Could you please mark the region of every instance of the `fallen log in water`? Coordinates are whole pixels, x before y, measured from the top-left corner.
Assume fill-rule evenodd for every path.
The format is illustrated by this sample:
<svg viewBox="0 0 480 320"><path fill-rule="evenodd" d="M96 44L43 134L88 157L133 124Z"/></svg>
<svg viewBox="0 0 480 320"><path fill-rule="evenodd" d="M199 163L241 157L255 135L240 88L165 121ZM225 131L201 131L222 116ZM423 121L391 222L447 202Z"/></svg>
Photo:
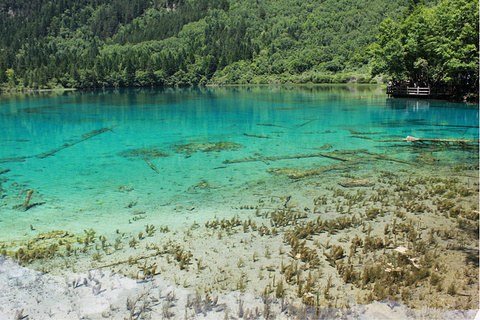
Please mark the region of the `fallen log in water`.
<svg viewBox="0 0 480 320"><path fill-rule="evenodd" d="M427 148L435 147L442 148L450 148L473 149L478 150L479 146L479 139L431 139L417 138L409 136L403 139L394 139L374 140L377 142L410 142L412 147ZM409 146L408 145L403 146Z"/></svg>
<svg viewBox="0 0 480 320"><path fill-rule="evenodd" d="M417 138L409 136L405 137L407 138L401 139L391 139L379 140L375 140L373 141L380 142L420 142L418 143L427 142L433 142L433 143L437 142L442 143L442 142L451 143L479 143L479 139L431 139Z"/></svg>
<svg viewBox="0 0 480 320"><path fill-rule="evenodd" d="M10 171L10 169L0 169L0 175L6 173Z"/></svg>
<svg viewBox="0 0 480 320"><path fill-rule="evenodd" d="M42 159L55 154L57 152L64 149L72 146L89 139L103 133L107 131L112 131L113 133L113 130L109 128L103 128L98 130L94 130L88 133L82 135L82 138L72 142L66 143L61 146L46 152L36 155L37 158Z"/></svg>
<svg viewBox="0 0 480 320"><path fill-rule="evenodd" d="M327 153L314 154L318 156L327 156L332 159L341 160L341 162L309 169L293 168L275 168L267 170L267 172L278 175L283 175L293 179L299 179L322 174L326 172L336 170L356 169L363 165L371 164L374 161L383 161L396 162L409 165L416 165L411 162L390 157L383 154L379 154L371 152L365 149L359 149L357 150L350 150L338 151L338 150ZM296 159L292 155L289 159Z"/></svg>
<svg viewBox="0 0 480 320"><path fill-rule="evenodd" d="M25 159L33 157L31 156L20 156L18 157L9 157L0 159L0 163L11 162L21 162L25 161Z"/></svg>
<svg viewBox="0 0 480 320"><path fill-rule="evenodd" d="M154 165L149 161L148 161L145 157L144 160L157 174L161 174L160 173Z"/></svg>
<svg viewBox="0 0 480 320"><path fill-rule="evenodd" d="M317 119L313 119L308 121L307 122L295 125L296 128L302 127L316 120Z"/></svg>
<svg viewBox="0 0 480 320"><path fill-rule="evenodd" d="M27 211L29 207L29 203L31 199L31 197L34 191L33 189L30 189L27 193L25 202L24 203L22 206L23 211Z"/></svg>
<svg viewBox="0 0 480 320"><path fill-rule="evenodd" d="M228 160L223 161L222 163L227 164L250 162L260 161L268 164L268 161L284 160L293 159L309 158L316 157L323 157L330 158L336 160L343 161L347 161L347 158L342 158L338 156L326 153L316 153L314 154L304 154L296 155L278 156L274 156L266 157L262 156L258 157L252 157L240 159Z"/></svg>
<svg viewBox="0 0 480 320"><path fill-rule="evenodd" d="M103 128L98 130L94 130L88 133L82 135L82 138L72 142L66 143L61 146L46 152L31 156L22 156L14 157L0 158L0 163L11 162L22 162L29 158L38 157L36 158L42 159L55 154L55 153L68 147L70 147L76 144L91 138L107 131L114 131L110 128Z"/></svg>
<svg viewBox="0 0 480 320"><path fill-rule="evenodd" d="M25 202L22 204L17 205L13 206L13 209L17 209L22 211L26 211L33 207L47 203L45 202L31 203L32 194L34 193L34 190L31 189L27 191ZM31 225L31 229L34 230L34 229Z"/></svg>
<svg viewBox="0 0 480 320"><path fill-rule="evenodd" d="M265 157L267 156L251 157L240 159L226 160L221 163L228 164L250 162L260 161L269 164L268 161L285 160L299 159L317 157L323 157L344 162L352 162L367 158L371 160L379 160L395 162L411 165L414 165L411 162L394 158L381 154L374 153L369 151L365 149L360 149L356 150L337 150L326 153L302 154L297 155L275 156ZM368 155L368 157L364 156L357 156L361 154Z"/></svg>
<svg viewBox="0 0 480 320"><path fill-rule="evenodd" d="M322 174L330 171L337 170L358 169L360 166L368 164L375 160L390 161L401 163L403 164L414 165L414 164L410 162L389 157L382 155L372 153L371 155L368 153L364 153L368 156L363 156L359 155L348 160L342 162L314 168L310 169L288 168L275 168L267 170L267 172L278 175L283 175L288 177L292 179L300 179Z"/></svg>
<svg viewBox="0 0 480 320"><path fill-rule="evenodd" d="M259 126L265 126L276 127L285 128L284 126L272 124L256 124Z"/></svg>
<svg viewBox="0 0 480 320"><path fill-rule="evenodd" d="M259 138L269 139L269 137L265 136L255 135L244 133L243 135L250 137Z"/></svg>
<svg viewBox="0 0 480 320"><path fill-rule="evenodd" d="M297 180L298 179L306 178L312 176L319 175L326 172L335 170L356 169L358 168L357 163L352 163L349 161L345 161L347 162L337 163L333 164L311 169L305 169L283 168L275 168L269 169L266 171L272 174L287 176L288 178Z"/></svg>

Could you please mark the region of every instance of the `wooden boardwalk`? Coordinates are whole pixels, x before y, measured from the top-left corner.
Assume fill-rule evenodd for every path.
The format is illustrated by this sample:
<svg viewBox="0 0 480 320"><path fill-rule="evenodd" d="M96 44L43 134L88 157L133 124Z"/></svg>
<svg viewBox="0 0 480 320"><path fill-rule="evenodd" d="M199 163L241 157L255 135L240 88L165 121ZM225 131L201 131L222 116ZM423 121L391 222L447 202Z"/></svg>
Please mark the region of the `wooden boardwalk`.
<svg viewBox="0 0 480 320"><path fill-rule="evenodd" d="M396 86L388 86L387 89L387 93L389 96L398 97L422 97L426 98L431 97L431 92L430 87L418 87Z"/></svg>

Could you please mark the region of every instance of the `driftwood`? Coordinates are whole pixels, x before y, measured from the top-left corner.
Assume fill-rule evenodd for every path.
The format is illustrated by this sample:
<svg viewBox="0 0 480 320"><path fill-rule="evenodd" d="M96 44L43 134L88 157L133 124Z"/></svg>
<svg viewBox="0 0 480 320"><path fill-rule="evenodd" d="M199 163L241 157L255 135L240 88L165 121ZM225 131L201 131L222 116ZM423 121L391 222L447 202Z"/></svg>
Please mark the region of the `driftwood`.
<svg viewBox="0 0 480 320"><path fill-rule="evenodd" d="M289 178L294 179L300 179L312 176L319 175L326 172L336 170L355 169L357 168L356 164L350 163L350 161L346 161L348 162L337 163L316 168L310 169L304 169L282 168L276 168L268 169L267 172L277 175L283 175Z"/></svg>
<svg viewBox="0 0 480 320"><path fill-rule="evenodd" d="M250 162L260 161L269 164L268 161L284 160L291 159L309 158L316 157L323 157L330 158L336 160L343 161L347 161L348 159L338 157L338 156L333 155L326 153L316 153L314 154L305 154L286 156L256 157L257 158L251 157L242 159L228 160L223 161L222 163L227 164Z"/></svg>
<svg viewBox="0 0 480 320"><path fill-rule="evenodd" d="M94 130L88 133L82 135L82 138L70 143L66 143L59 147L46 152L31 156L8 157L0 159L0 163L11 162L22 162L29 158L38 157L36 158L42 159L55 154L55 153L68 147L70 147L76 144L91 138L107 131L114 131L109 128L103 128L98 130Z"/></svg>
<svg viewBox="0 0 480 320"><path fill-rule="evenodd" d="M0 163L11 162L21 162L25 161L25 159L33 157L31 156L20 156L18 157L9 157L0 159Z"/></svg>
<svg viewBox="0 0 480 320"><path fill-rule="evenodd" d="M299 124L293 126L292 128L297 128L302 127L318 119L313 119L306 122ZM273 124L258 124L256 125L263 126L277 127L284 128L289 128L284 126Z"/></svg>
<svg viewBox="0 0 480 320"><path fill-rule="evenodd" d="M257 135L253 135L245 133L243 135L250 137L259 138L263 138L267 139L270 137Z"/></svg>
<svg viewBox="0 0 480 320"><path fill-rule="evenodd" d="M33 207L47 203L45 202L30 203L32 195L34 192L35 191L31 189L27 191L25 202L22 204L17 205L13 206L13 209L24 211L26 211ZM32 226L31 225L31 229L34 230Z"/></svg>
<svg viewBox="0 0 480 320"><path fill-rule="evenodd" d="M379 154L367 151L368 150L362 149L361 152L372 157L364 157L373 160L380 160L394 162L406 164L411 165L415 165L414 163L404 160L402 160L390 157L383 154Z"/></svg>
<svg viewBox="0 0 480 320"><path fill-rule="evenodd" d="M88 133L82 135L82 138L77 140L73 142L63 144L63 145L49 151L36 155L37 158L42 159L55 154L57 152L66 148L67 148L96 136L107 131L112 131L113 133L113 130L109 128L103 128L98 130L94 130Z"/></svg>
<svg viewBox="0 0 480 320"><path fill-rule="evenodd" d="M319 175L326 172L334 170L357 169L359 165L371 163L371 162L376 160L396 162L409 165L416 165L410 162L393 158L385 155L373 153L365 149L358 149L360 150L355 150L333 151L323 155L333 155L338 158L342 154L342 162L319 167L311 169L280 168L275 168L267 170L270 173L278 175L284 175L292 179L300 179L315 175ZM291 159L295 159L292 156Z"/></svg>
<svg viewBox="0 0 480 320"><path fill-rule="evenodd" d="M317 119L313 119L308 121L307 122L295 125L295 127L300 128L298 127L302 127L316 120Z"/></svg>
<svg viewBox="0 0 480 320"><path fill-rule="evenodd" d="M450 148L473 149L479 149L479 139L428 139L418 138L410 136L405 137L407 138L401 139L395 139L377 140L374 141L378 142L411 142L413 147L428 148L436 147L443 148Z"/></svg>
<svg viewBox="0 0 480 320"><path fill-rule="evenodd" d="M32 195L34 191L33 189L30 189L27 193L25 202L24 203L22 206L23 211L27 211L29 208L29 203Z"/></svg>
<svg viewBox="0 0 480 320"><path fill-rule="evenodd" d="M351 161L357 159L356 155L361 154L366 154L370 156L373 160L382 160L402 163L412 165L412 163L407 161L397 159L384 155L370 152L365 149L361 149L357 150L345 150L341 151L337 150L326 153L303 154L297 155L278 156L264 157L265 156L257 157L251 157L240 159L226 160L221 163L228 164L250 162L260 161L269 164L268 161L295 159L318 157L323 157L344 162ZM355 159L351 157L355 155Z"/></svg>
<svg viewBox="0 0 480 320"><path fill-rule="evenodd" d="M157 174L161 174L160 173L154 165L149 161L148 161L145 157L144 160Z"/></svg>
<svg viewBox="0 0 480 320"><path fill-rule="evenodd" d="M375 182L369 180L363 179L351 179L349 180L339 181L338 184L345 188L358 187L371 187L375 185Z"/></svg>
<svg viewBox="0 0 480 320"><path fill-rule="evenodd" d="M274 127L287 128L285 127L280 125L270 124L256 124L259 126L267 126Z"/></svg>
<svg viewBox="0 0 480 320"><path fill-rule="evenodd" d="M436 143L434 142L444 143L442 142L449 143L479 143L479 139L429 139L417 138L409 136L405 137L407 138L401 139L395 139L377 140L374 141L378 142L416 142L420 143L427 142L431 142Z"/></svg>

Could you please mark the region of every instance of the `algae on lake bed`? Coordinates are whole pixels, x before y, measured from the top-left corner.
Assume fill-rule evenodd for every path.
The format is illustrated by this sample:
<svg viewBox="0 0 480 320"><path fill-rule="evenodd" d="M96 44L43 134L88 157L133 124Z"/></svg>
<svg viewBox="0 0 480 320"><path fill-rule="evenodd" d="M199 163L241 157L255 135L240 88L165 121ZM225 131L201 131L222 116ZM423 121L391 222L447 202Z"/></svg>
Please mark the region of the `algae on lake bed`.
<svg viewBox="0 0 480 320"><path fill-rule="evenodd" d="M92 268L107 268L134 278L146 279L159 276L186 288L194 287L200 295L214 295L236 290L301 302L307 305L347 307L353 303L366 303L383 300L397 300L416 308L427 307L441 309L478 309L478 182L472 182L469 177L478 175L478 170L467 169L448 175L444 172L426 175L428 168L422 167L403 172L379 171L367 174L369 181L375 181L375 185L341 187L328 177L313 176L293 182L289 179L277 180L272 193L265 193L263 183L250 193L258 195L250 201L225 209L223 218L193 221L188 226L171 228L150 224L156 220L147 215L144 223L133 220L129 229L105 236L97 236L92 229L75 241L63 240L66 233L51 233L55 236L40 238L52 244L42 244L42 250L36 248L38 240L12 246L3 243L3 252L24 261L28 266L56 274L67 267L78 272ZM342 176L355 180L361 180L367 172L360 170L352 170ZM133 232L146 223L145 230ZM179 209L186 213L193 209Z"/></svg>

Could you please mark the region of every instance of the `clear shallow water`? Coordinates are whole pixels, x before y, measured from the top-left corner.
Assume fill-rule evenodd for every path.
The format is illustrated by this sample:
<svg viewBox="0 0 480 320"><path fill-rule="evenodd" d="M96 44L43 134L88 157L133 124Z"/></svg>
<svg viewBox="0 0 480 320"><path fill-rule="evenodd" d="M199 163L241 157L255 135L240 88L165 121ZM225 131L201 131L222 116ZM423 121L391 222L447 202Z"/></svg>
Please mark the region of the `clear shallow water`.
<svg viewBox="0 0 480 320"><path fill-rule="evenodd" d="M145 211L150 221L160 224L174 223L179 214L201 208L205 219L211 218L225 208L237 205L248 196L248 186L260 182L275 185L278 178L267 172L270 167L306 168L334 163L332 159L319 157L268 162L262 161L228 164L223 161L255 157L290 156L337 150L367 149L372 152L393 155L399 159L413 160L418 154L404 147L392 148L391 144L373 141L379 139L400 139L409 136L424 138L478 139L478 109L476 105L450 103L438 101L387 100L382 88L374 86L320 86L316 87L251 87L81 92L0 96L0 169L9 169L1 178L0 228L8 231L4 237L20 238L31 234L31 224L38 232L59 229L77 231L90 228L112 230L129 222L134 211ZM441 165L476 165L479 159L466 152L441 151L434 155L442 159ZM22 203L29 188L35 190L31 202L40 204L23 213L13 207ZM154 171L145 160L149 161L159 172ZM229 142L222 145L214 143ZM94 130L109 129L101 132Z"/></svg>

